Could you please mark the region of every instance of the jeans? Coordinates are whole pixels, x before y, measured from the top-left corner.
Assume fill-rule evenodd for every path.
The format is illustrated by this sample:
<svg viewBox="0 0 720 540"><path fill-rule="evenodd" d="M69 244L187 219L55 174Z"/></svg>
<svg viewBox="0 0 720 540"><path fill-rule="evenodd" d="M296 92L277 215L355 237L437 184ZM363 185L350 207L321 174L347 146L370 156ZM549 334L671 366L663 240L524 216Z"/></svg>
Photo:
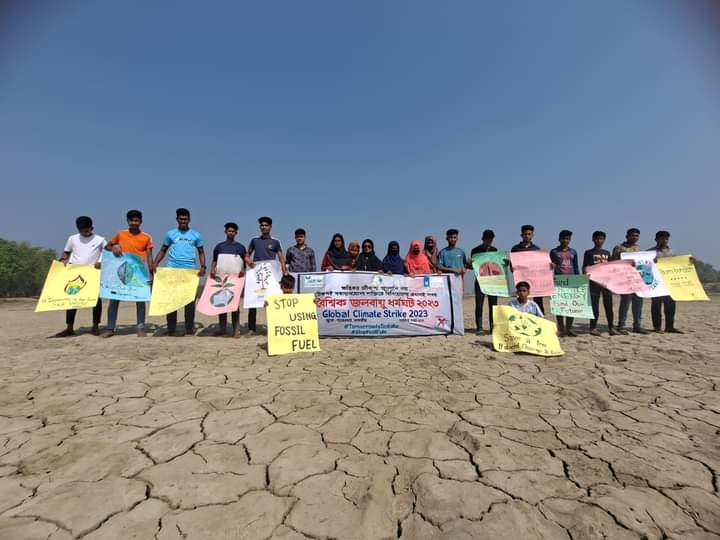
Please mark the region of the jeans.
<svg viewBox="0 0 720 540"><path fill-rule="evenodd" d="M674 329L674 322L676 306L676 302L669 296L664 296L660 297L656 297L651 299L651 316L654 330L660 330L662 327L662 312L664 309L665 319L665 330L669 330Z"/></svg>
<svg viewBox="0 0 720 540"><path fill-rule="evenodd" d="M120 300L110 300L108 310L108 320L107 329L113 332L116 328L118 311ZM136 306L137 329L144 329L145 324L146 306L145 302L135 302Z"/></svg>
<svg viewBox="0 0 720 540"><path fill-rule="evenodd" d="M194 332L195 304L195 300L184 306L184 315L185 319L184 321L186 333L190 334ZM166 314L167 327L167 331L170 335L176 331L177 323L177 311Z"/></svg>
<svg viewBox="0 0 720 540"><path fill-rule="evenodd" d="M628 309L632 303L633 328L637 329L641 328L641 323L643 299L635 294L625 294L621 296L618 319L618 327L623 328L627 320Z"/></svg>
<svg viewBox="0 0 720 540"><path fill-rule="evenodd" d="M233 331L237 330L239 323L239 316L240 314L239 309L231 313L231 316ZM225 330L227 326L227 313L223 313L218 316L220 329Z"/></svg>
<svg viewBox="0 0 720 540"><path fill-rule="evenodd" d="M482 292L479 285L476 280L474 285L475 289L475 314L476 328L478 331L482 329L482 320L484 300L486 296L488 300L488 314L489 330L492 331L493 327L493 306L497 305L497 297L488 295Z"/></svg>
<svg viewBox="0 0 720 540"><path fill-rule="evenodd" d="M603 288L595 294L591 289L591 302L594 318L590 322L590 328L591 330L596 328L599 316L599 308L600 298L602 295L604 310L608 325L608 329L613 329L613 300L612 293L608 290Z"/></svg>
<svg viewBox="0 0 720 540"><path fill-rule="evenodd" d="M102 301L99 297L98 300L92 311L92 320L93 326L98 326L101 320L102 308ZM77 309L70 309L66 311L66 324L73 327L77 313Z"/></svg>

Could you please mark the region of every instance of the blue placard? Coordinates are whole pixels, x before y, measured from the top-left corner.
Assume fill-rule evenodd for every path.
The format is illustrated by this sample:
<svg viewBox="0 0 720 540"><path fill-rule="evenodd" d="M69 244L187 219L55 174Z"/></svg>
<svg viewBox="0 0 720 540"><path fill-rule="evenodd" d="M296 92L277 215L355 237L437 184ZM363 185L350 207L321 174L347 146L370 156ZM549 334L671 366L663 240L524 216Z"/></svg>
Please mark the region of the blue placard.
<svg viewBox="0 0 720 540"><path fill-rule="evenodd" d="M150 279L149 273L142 259L138 255L125 253L118 257L108 251L104 251L102 258L100 293L101 298L126 301L149 301L151 296Z"/></svg>

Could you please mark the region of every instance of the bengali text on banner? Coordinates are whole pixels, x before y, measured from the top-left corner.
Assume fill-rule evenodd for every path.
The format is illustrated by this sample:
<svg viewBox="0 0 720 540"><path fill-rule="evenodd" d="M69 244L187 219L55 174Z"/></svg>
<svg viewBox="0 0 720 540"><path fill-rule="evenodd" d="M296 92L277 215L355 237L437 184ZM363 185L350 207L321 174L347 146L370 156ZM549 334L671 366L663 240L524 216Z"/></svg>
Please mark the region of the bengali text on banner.
<svg viewBox="0 0 720 540"><path fill-rule="evenodd" d="M317 306L319 330L321 336L394 336L463 334L462 284L458 275L421 276L413 278L399 275L389 275L367 272L297 273L297 290L302 293L314 293Z"/></svg>

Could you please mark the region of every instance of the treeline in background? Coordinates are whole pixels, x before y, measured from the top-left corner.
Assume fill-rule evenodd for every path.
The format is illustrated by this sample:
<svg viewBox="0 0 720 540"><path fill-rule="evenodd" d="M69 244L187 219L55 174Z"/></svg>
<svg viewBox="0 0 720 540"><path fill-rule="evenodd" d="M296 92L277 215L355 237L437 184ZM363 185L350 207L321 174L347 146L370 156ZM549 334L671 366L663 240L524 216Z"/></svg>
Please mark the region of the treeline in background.
<svg viewBox="0 0 720 540"><path fill-rule="evenodd" d="M50 249L37 247L0 238L0 297L32 297L40 294L51 261L57 257L56 251ZM699 277L708 292L720 292L720 271L714 269L712 265L697 260L696 267Z"/></svg>

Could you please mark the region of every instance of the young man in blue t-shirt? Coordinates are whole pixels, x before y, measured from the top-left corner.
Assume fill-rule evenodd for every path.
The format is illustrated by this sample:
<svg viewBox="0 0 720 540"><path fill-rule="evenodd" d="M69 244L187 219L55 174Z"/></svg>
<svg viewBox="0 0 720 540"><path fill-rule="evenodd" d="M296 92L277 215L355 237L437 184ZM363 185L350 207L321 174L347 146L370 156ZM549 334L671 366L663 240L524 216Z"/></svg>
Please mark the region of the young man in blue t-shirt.
<svg viewBox="0 0 720 540"><path fill-rule="evenodd" d="M247 251L244 245L235 240L238 230L238 225L233 222L227 222L224 227L226 236L226 240L217 244L214 249L210 275L214 278L218 274L228 274L242 277L244 274L244 261ZM212 335L217 336L225 336L227 328L227 314L223 313L218 316L219 321L218 330ZM240 306L238 309L231 313L233 332L233 337L237 338L240 336L239 325L239 320Z"/></svg>
<svg viewBox="0 0 720 540"><path fill-rule="evenodd" d="M438 270L441 272L452 273L462 276L465 272L467 265L467 258L465 252L460 248L456 246L460 232L456 229L447 229L446 234L448 246L442 249L439 253L437 261Z"/></svg>
<svg viewBox="0 0 720 540"><path fill-rule="evenodd" d="M281 246L279 241L271 236L272 224L272 218L265 216L258 218L260 235L251 239L245 258L245 261L248 267L253 268L255 262L273 260L277 259L280 263L283 275L288 275L287 269ZM254 336L256 333L256 326L257 308L250 308L248 315L248 336Z"/></svg>
<svg viewBox="0 0 720 540"><path fill-rule="evenodd" d="M167 268L196 269L196 261L195 254L197 250L200 266L197 276L204 276L206 269L206 263L202 236L198 231L189 228L190 218L190 211L184 208L177 208L176 215L177 227L168 231L165 236L162 246L154 262L156 268L166 255L168 255ZM184 306L185 322L185 335L194 335L195 300ZM177 312L173 312L166 315L168 336L174 336L177 324Z"/></svg>

